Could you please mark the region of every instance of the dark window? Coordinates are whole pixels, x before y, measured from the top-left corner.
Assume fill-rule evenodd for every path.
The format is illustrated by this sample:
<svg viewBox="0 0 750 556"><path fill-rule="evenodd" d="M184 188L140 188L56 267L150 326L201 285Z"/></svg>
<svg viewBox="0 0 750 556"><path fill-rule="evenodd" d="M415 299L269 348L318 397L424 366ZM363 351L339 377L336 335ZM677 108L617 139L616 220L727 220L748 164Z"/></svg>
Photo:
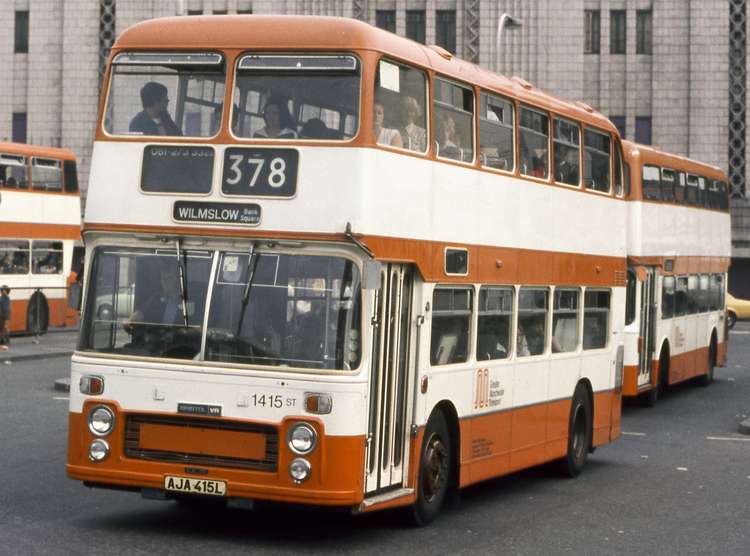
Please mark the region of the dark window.
<svg viewBox="0 0 750 556"><path fill-rule="evenodd" d="M554 152L554 177L555 181L571 185L578 186L580 182L580 130L577 122L560 118L554 119L554 134L553 138Z"/></svg>
<svg viewBox="0 0 750 556"><path fill-rule="evenodd" d="M519 134L520 144L520 154L521 174L544 179L548 178L548 151L549 119L548 115L530 108L522 107L520 113L520 130Z"/></svg>
<svg viewBox="0 0 750 556"><path fill-rule="evenodd" d="M473 161L474 157L473 142L473 121L474 103L473 92L470 88L452 83L439 78L434 81L434 110L436 125L436 137L439 157L469 162Z"/></svg>
<svg viewBox="0 0 750 556"><path fill-rule="evenodd" d="M709 292L710 292L709 285L709 275L703 274L698 277L699 282L698 303L698 308L699 312L707 312L710 308L711 302Z"/></svg>
<svg viewBox="0 0 750 556"><path fill-rule="evenodd" d="M64 190L70 193L74 193L78 191L78 180L76 162L74 161L67 160L63 162L64 186Z"/></svg>
<svg viewBox="0 0 750 556"><path fill-rule="evenodd" d="M700 204L700 199L699 180L698 176L688 174L687 179L687 192L686 199L688 204L692 205L696 205Z"/></svg>
<svg viewBox="0 0 750 556"><path fill-rule="evenodd" d="M637 19L636 21L637 25L636 34L637 39L636 48L636 54L652 54L652 10L637 10L636 15Z"/></svg>
<svg viewBox="0 0 750 556"><path fill-rule="evenodd" d="M625 138L626 134L626 116L610 116L610 121L614 124L617 129L620 136Z"/></svg>
<svg viewBox="0 0 750 556"><path fill-rule="evenodd" d="M237 12L238 15L252 15L253 11L252 12L252 8L248 8L244 9L238 9Z"/></svg>
<svg viewBox="0 0 750 556"><path fill-rule="evenodd" d="M421 43L425 43L425 10L406 10L406 36L411 39Z"/></svg>
<svg viewBox="0 0 750 556"><path fill-rule="evenodd" d="M688 300L688 277L677 277L676 281L675 296L675 309L674 316L683 316L687 314Z"/></svg>
<svg viewBox="0 0 750 556"><path fill-rule="evenodd" d="M585 36L584 54L600 54L600 10L585 10L584 14Z"/></svg>
<svg viewBox="0 0 750 556"><path fill-rule="evenodd" d="M504 359L509 356L510 350L511 329L513 306L513 287L481 287L479 294L479 305L478 328L476 344L476 357L478 361Z"/></svg>
<svg viewBox="0 0 750 556"><path fill-rule="evenodd" d="M213 10L212 13L214 15L227 15L229 11L225 10Z"/></svg>
<svg viewBox="0 0 750 556"><path fill-rule="evenodd" d="M627 275L626 302L625 324L629 325L634 322L636 314L636 303L637 279L634 270L628 270Z"/></svg>
<svg viewBox="0 0 750 556"><path fill-rule="evenodd" d="M468 358L468 346L472 308L472 290L465 288L436 288L433 295L433 306L430 357L431 365L436 366L465 362Z"/></svg>
<svg viewBox="0 0 750 556"><path fill-rule="evenodd" d="M395 10L376 10L376 26L380 28L390 32L395 33L396 29L396 14Z"/></svg>
<svg viewBox="0 0 750 556"><path fill-rule="evenodd" d="M610 192L610 138L608 134L596 131L586 127L584 131L584 184L587 189L591 189L602 192Z"/></svg>
<svg viewBox="0 0 750 556"><path fill-rule="evenodd" d="M191 16L201 15L203 14L203 10L202 9L199 9L195 10L188 10L188 15Z"/></svg>
<svg viewBox="0 0 750 556"><path fill-rule="evenodd" d="M514 166L514 107L511 101L485 93L481 93L480 98L480 157L482 165L501 170L513 171Z"/></svg>
<svg viewBox="0 0 750 556"><path fill-rule="evenodd" d="M596 349L606 347L609 333L608 328L611 292L608 290L586 290L584 299L583 349Z"/></svg>
<svg viewBox="0 0 750 556"><path fill-rule="evenodd" d="M694 314L698 312L699 303L698 296L698 275L688 275L687 290L687 314Z"/></svg>
<svg viewBox="0 0 750 556"><path fill-rule="evenodd" d="M661 178L661 200L675 202L675 171L668 169L662 169Z"/></svg>
<svg viewBox="0 0 750 556"><path fill-rule="evenodd" d="M447 248L445 254L445 274L464 275L468 274L468 250L463 249Z"/></svg>
<svg viewBox="0 0 750 556"><path fill-rule="evenodd" d="M28 53L29 49L29 11L15 11L15 32L14 53Z"/></svg>
<svg viewBox="0 0 750 556"><path fill-rule="evenodd" d="M618 197L624 195L623 183L622 160L622 147L619 141L616 141L614 152L615 156L614 161L614 173L615 193Z"/></svg>
<svg viewBox="0 0 750 556"><path fill-rule="evenodd" d="M686 194L685 190L686 186L686 176L684 172L680 172L678 175L678 179L675 185L675 202L679 204L684 204L685 202Z"/></svg>
<svg viewBox="0 0 750 556"><path fill-rule="evenodd" d="M578 345L579 300L580 296L580 290L576 289L563 289L559 288L555 289L553 303L553 317L551 349L553 353L574 351Z"/></svg>
<svg viewBox="0 0 750 556"><path fill-rule="evenodd" d="M549 301L549 291L545 288L520 288L519 293L517 335L517 357L540 355L544 352L547 334L547 313Z"/></svg>
<svg viewBox="0 0 750 556"><path fill-rule="evenodd" d="M646 145L650 145L652 141L651 124L651 116L645 116L641 117L637 116L635 119L635 142Z"/></svg>
<svg viewBox="0 0 750 556"><path fill-rule="evenodd" d="M630 195L631 189L631 171L629 163L624 163L624 185L625 187L624 194L626 197Z"/></svg>
<svg viewBox="0 0 750 556"><path fill-rule="evenodd" d="M456 52L456 10L436 10L436 44L444 48L452 53Z"/></svg>
<svg viewBox="0 0 750 556"><path fill-rule="evenodd" d="M27 139L27 113L13 113L12 118L12 142L26 143Z"/></svg>
<svg viewBox="0 0 750 556"><path fill-rule="evenodd" d="M612 10L610 13L610 54L626 54L626 10Z"/></svg>
<svg viewBox="0 0 750 556"><path fill-rule="evenodd" d="M643 166L642 180L643 198L646 199L660 199L660 169L655 166L647 166Z"/></svg>
<svg viewBox="0 0 750 556"><path fill-rule="evenodd" d="M675 278L672 276L665 276L662 281L662 299L661 306L663 319L671 318L674 316L675 308Z"/></svg>

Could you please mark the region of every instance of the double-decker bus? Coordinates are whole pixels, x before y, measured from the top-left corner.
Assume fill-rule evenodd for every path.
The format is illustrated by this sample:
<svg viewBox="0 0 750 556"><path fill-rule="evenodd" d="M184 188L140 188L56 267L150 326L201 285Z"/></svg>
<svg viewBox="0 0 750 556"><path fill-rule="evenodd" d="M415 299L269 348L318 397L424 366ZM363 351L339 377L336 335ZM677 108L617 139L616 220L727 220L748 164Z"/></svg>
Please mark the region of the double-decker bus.
<svg viewBox="0 0 750 556"><path fill-rule="evenodd" d="M75 154L65 149L0 142L0 282L11 287L12 315L9 326L11 332L45 332L48 326L62 326L75 324L76 318L68 309L67 288L74 257L74 247L80 240L81 212Z"/></svg>
<svg viewBox="0 0 750 556"><path fill-rule="evenodd" d="M628 232L628 290L626 320L625 374L623 392L625 396L641 396L652 406L661 391L673 384L697 377L704 386L712 383L715 366L724 366L726 359L727 335L725 302L727 277L731 253L731 230L726 173L718 168L623 140L625 162L632 186L630 194Z"/></svg>
<svg viewBox="0 0 750 556"><path fill-rule="evenodd" d="M322 17L218 16L150 20L127 29L114 44L103 90L84 221L87 273L79 344L72 361L67 473L88 485L140 491L146 497L220 496L238 507L265 500L348 507L357 513L409 505L417 524L434 519L448 491L555 459L570 477L580 473L589 452L619 436L627 263L627 202L623 190L621 146L614 125L587 105L551 97L519 78L507 79L457 59L440 47L427 47L354 20Z"/></svg>

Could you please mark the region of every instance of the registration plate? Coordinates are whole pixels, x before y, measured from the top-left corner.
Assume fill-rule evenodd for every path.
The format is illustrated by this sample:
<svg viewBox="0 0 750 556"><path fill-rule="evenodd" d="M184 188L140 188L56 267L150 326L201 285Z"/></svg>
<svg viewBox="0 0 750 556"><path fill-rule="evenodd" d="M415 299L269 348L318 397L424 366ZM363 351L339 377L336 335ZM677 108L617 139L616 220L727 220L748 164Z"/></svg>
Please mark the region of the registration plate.
<svg viewBox="0 0 750 556"><path fill-rule="evenodd" d="M226 482L206 479L199 479L187 477L171 476L165 476L164 485L165 489L171 491L195 494L221 496L226 495Z"/></svg>

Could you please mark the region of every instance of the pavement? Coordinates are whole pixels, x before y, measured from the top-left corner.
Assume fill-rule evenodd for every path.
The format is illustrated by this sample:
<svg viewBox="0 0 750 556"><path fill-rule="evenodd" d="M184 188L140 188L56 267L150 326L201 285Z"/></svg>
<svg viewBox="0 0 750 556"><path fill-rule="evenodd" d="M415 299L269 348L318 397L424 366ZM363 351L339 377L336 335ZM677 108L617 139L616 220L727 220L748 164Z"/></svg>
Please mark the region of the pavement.
<svg viewBox="0 0 750 556"><path fill-rule="evenodd" d="M11 365L17 362L29 361L57 357L70 357L74 351L78 336L78 328L57 328L49 330L46 334L36 337L32 335L12 336L9 350L0 352L0 365ZM62 391L69 391L69 376L55 380L54 389Z"/></svg>

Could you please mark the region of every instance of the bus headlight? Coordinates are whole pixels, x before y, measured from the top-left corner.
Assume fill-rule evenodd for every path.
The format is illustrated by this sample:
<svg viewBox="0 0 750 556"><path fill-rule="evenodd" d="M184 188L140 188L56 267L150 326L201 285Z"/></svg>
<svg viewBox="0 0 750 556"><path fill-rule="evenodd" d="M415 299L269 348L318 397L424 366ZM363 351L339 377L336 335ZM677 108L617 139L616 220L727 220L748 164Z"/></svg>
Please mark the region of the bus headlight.
<svg viewBox="0 0 750 556"><path fill-rule="evenodd" d="M109 445L105 440L101 439L95 439L91 444L89 448L89 459L93 462L100 462L104 460L109 454Z"/></svg>
<svg viewBox="0 0 750 556"><path fill-rule="evenodd" d="M317 442L317 435L313 427L305 423L297 423L291 427L288 436L288 447L295 453L301 455L307 454L314 450Z"/></svg>
<svg viewBox="0 0 750 556"><path fill-rule="evenodd" d="M105 436L112 432L115 421L115 417L112 411L107 406L96 406L89 412L89 430L94 434L98 436Z"/></svg>
<svg viewBox="0 0 750 556"><path fill-rule="evenodd" d="M309 462L302 458L296 458L291 463L289 469L289 474L295 483L299 484L305 481L309 478L311 471L311 466Z"/></svg>

